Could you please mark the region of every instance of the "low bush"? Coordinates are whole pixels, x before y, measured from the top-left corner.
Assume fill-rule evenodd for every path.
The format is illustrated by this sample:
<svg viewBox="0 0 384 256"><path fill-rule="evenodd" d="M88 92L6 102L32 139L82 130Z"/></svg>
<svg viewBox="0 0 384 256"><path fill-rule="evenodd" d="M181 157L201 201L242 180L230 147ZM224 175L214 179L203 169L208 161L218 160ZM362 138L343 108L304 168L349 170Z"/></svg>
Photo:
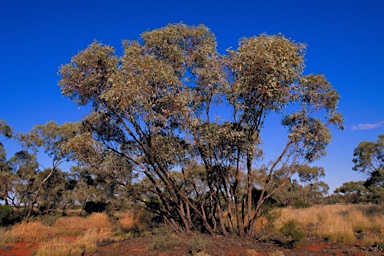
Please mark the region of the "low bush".
<svg viewBox="0 0 384 256"><path fill-rule="evenodd" d="M300 199L295 201L294 201L292 206L294 207L292 208L300 209L309 208L313 205L309 203L304 201L305 200Z"/></svg>
<svg viewBox="0 0 384 256"><path fill-rule="evenodd" d="M197 234L194 234L193 238L189 244L190 248L190 252L194 255L195 255L198 253L202 253L206 250L209 245L209 241L206 239L200 234L196 233Z"/></svg>
<svg viewBox="0 0 384 256"><path fill-rule="evenodd" d="M87 212L89 214L96 212L98 212L98 213L106 211L108 204L108 203L103 202L99 201L93 202L95 201L90 201L85 203L84 208L85 212Z"/></svg>
<svg viewBox="0 0 384 256"><path fill-rule="evenodd" d="M297 245L302 241L305 236L305 234L302 227L299 222L298 222L294 220L290 220L286 222L285 222L281 228L280 227L280 231L284 236L285 237L284 241L281 241L284 246L291 248Z"/></svg>
<svg viewBox="0 0 384 256"><path fill-rule="evenodd" d="M363 214L367 217L371 217L380 216L384 215L384 206L382 205L369 205L367 206L360 206L358 209L362 211Z"/></svg>
<svg viewBox="0 0 384 256"><path fill-rule="evenodd" d="M9 205L0 205L0 226L5 226L13 224L14 220L13 214L13 210L11 206Z"/></svg>
<svg viewBox="0 0 384 256"><path fill-rule="evenodd" d="M151 244L150 242L149 249L152 250L159 251L174 247L180 244L180 241L171 228L167 225L162 225L152 231L153 237Z"/></svg>

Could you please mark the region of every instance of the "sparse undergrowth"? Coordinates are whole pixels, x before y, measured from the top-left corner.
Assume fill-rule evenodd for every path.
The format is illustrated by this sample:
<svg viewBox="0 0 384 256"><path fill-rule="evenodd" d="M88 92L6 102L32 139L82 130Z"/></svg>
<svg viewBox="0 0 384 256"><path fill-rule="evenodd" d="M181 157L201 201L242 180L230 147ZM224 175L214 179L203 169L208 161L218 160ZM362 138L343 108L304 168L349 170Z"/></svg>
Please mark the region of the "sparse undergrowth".
<svg viewBox="0 0 384 256"><path fill-rule="evenodd" d="M161 226L153 230L153 237L152 242L149 247L150 250L161 251L170 248L174 247L180 244L180 240L179 239L170 227L166 225L161 225Z"/></svg>
<svg viewBox="0 0 384 256"><path fill-rule="evenodd" d="M358 242L364 246L376 246L384 243L384 207L379 205L327 205L325 206L316 206L304 209L299 209L287 208L283 210L282 217L277 221L276 226L280 229L287 220L294 220L304 226L307 234L315 235L322 238L326 241L340 243L350 245Z"/></svg>
<svg viewBox="0 0 384 256"><path fill-rule="evenodd" d="M280 231L283 235L285 239L281 242L285 247L292 248L297 245L302 241L305 236L305 233L302 226L295 220L290 220L288 221L283 223L282 228L281 226Z"/></svg>
<svg viewBox="0 0 384 256"><path fill-rule="evenodd" d="M161 225L151 231L148 218L142 213L137 214L131 213L117 213L113 219L102 213L95 213L85 218L76 216L59 218L50 226L40 222L20 223L8 228L0 228L0 247L11 248L15 242L22 241L32 244L40 244L33 254L41 256L48 255L81 255L85 253L97 253L100 245L112 243L132 237L142 236L149 237L151 242L147 245L146 250L156 252L166 252L178 248L187 248L189 255L208 255L211 240L209 236L205 234L196 233L181 237L179 234L175 234L172 229L165 225ZM339 243L345 245L351 245L358 244L363 247L379 253L384 251L384 222L383 207L375 205L335 205L331 206L321 206L302 209L286 208L282 210L276 209L278 218L263 218L257 223L259 232L257 238L258 242L278 242L282 245L281 250L276 250L268 255L284 255L284 248L290 248L305 245L304 235L317 237L325 242ZM248 248L244 255L257 255L257 252L252 248Z"/></svg>
<svg viewBox="0 0 384 256"><path fill-rule="evenodd" d="M12 246L13 242L22 241L33 244L37 243L39 246L35 254L40 256L49 255L81 255L84 253L92 253L97 251L99 244L109 241L116 241L122 238L114 235L114 225L106 214L102 213L95 213L85 218L76 216L72 217L64 217L60 218L51 226L38 222L23 222L15 225L8 230L3 230L0 234L0 240L3 246L7 244Z"/></svg>

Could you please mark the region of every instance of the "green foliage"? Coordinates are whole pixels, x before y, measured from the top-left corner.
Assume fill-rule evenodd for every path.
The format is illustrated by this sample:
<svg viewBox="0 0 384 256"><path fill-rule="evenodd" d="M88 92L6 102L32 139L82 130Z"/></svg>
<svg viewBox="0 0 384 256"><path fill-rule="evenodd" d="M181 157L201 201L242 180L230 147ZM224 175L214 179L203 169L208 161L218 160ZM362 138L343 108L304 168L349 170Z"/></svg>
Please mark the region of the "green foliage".
<svg viewBox="0 0 384 256"><path fill-rule="evenodd" d="M294 202L292 206L297 209L303 208L301 209L308 208L309 208L313 205L301 199L299 199L295 201Z"/></svg>
<svg viewBox="0 0 384 256"><path fill-rule="evenodd" d="M48 225L49 226L50 226L55 223L58 219L62 217L62 214L58 213L54 213L56 214L46 214L42 216L38 216L37 219L44 224Z"/></svg>
<svg viewBox="0 0 384 256"><path fill-rule="evenodd" d="M0 199L11 202L20 216L31 218L37 205L40 215L59 210L65 213L67 206L81 205L87 213L105 211L109 212L135 203L150 210L163 223L169 223L176 233L197 230L215 234L255 234L256 218L264 216L270 226L279 215L272 211L273 204L288 205L300 198L312 203L327 193L327 185L317 180L324 176L324 169L307 165L323 156L331 138L329 124L342 128L342 116L336 111L339 96L324 75L303 75L306 45L292 41L284 36L263 34L241 39L237 49L229 49L225 55L217 52L216 36L204 25L171 24L159 29L144 32L139 41L125 41L123 55L117 56L113 47L95 41L73 57L69 63L60 67L61 79L59 83L62 93L79 105L89 105L90 113L80 122L58 124L53 121L34 127L30 132L13 134L12 128L0 120L0 135L16 139L23 148L7 161L4 149L0 143ZM265 121L272 114L280 114L282 126L287 127L287 143L275 160L264 166L258 165L263 156L262 130ZM229 122L220 117L212 120L214 106L225 109L232 115ZM42 151L53 159L52 166L43 169L36 156ZM68 172L59 170L60 163L69 160L79 164ZM370 182L376 184L382 173L375 171ZM301 184L290 180L294 174L299 174ZM195 240L197 251L201 241ZM376 187L375 194L381 193Z"/></svg>
<svg viewBox="0 0 384 256"><path fill-rule="evenodd" d="M12 207L9 205L0 205L0 226L4 226L8 225L13 224L14 220L13 211Z"/></svg>
<svg viewBox="0 0 384 256"><path fill-rule="evenodd" d="M83 208L87 214L90 214L94 212L102 212L106 211L107 207L110 204L100 201L89 201L85 203Z"/></svg>
<svg viewBox="0 0 384 256"><path fill-rule="evenodd" d="M349 181L351 182L346 182L342 184L339 188L335 189L334 193L336 193L343 194L343 198L339 198L342 199L346 203L354 203L354 204L362 202L367 202L368 191L366 187L364 185L365 181L360 181L354 182L356 181Z"/></svg>
<svg viewBox="0 0 384 256"><path fill-rule="evenodd" d="M189 26L182 24L171 24L162 28L143 33L139 41L125 41L123 56L117 56L113 47L95 41L59 69L61 79L59 83L62 93L79 105L90 105L90 112L82 122L60 126L51 122L43 126L37 126L32 133L20 137L25 145L44 148L46 153L58 160L70 159L79 163L82 167L73 171L75 187L71 193L80 203L95 201L97 197L113 203L127 194L159 216L177 232L203 230L213 234L235 233L243 236L245 232L254 233L255 221L263 207L290 179L300 168L324 155L326 147L331 140L329 125L335 125L342 129L342 117L336 110L339 98L338 94L323 75L303 75L306 44L297 43L281 35L260 35L241 39L237 49L229 49L226 54L218 54L215 35L205 25ZM278 157L267 166L256 166L263 155L262 135L265 121L273 112L281 115L282 125L288 127L287 143ZM232 115L230 123L220 117L211 121L214 106L226 108ZM315 180L323 173L317 169L304 177L305 182ZM318 183L317 189L306 193L323 193L327 188ZM257 199L251 194L256 187L260 190ZM45 185L46 179L40 180L40 185ZM46 177L51 179L53 169Z"/></svg>
<svg viewBox="0 0 384 256"><path fill-rule="evenodd" d="M2 135L8 138L11 138L13 135L13 128L7 124L4 120L0 120L0 135Z"/></svg>
<svg viewBox="0 0 384 256"><path fill-rule="evenodd" d="M302 241L305 236L305 233L302 226L297 221L293 220L289 220L289 221L283 223L283 225L280 230L280 232L284 235L285 239L282 244L287 247L291 248L297 245Z"/></svg>
<svg viewBox="0 0 384 256"><path fill-rule="evenodd" d="M368 180L353 182L353 181L344 183L341 187L336 189L334 193L340 193L344 194L345 201L352 203L367 202L379 204L383 201L384 197L384 134L378 136L376 142L363 141L355 148L352 161L354 163L353 170L363 173L368 175Z"/></svg>

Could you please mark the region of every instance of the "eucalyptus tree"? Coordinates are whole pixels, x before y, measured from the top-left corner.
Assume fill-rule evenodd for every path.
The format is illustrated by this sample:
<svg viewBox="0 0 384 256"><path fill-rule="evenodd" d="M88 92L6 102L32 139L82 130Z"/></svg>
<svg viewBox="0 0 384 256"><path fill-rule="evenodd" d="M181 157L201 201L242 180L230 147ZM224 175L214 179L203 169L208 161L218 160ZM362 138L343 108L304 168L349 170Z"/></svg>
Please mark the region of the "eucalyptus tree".
<svg viewBox="0 0 384 256"><path fill-rule="evenodd" d="M106 175L113 173L129 178L119 184L135 194L138 199L155 198L158 202L156 212L178 232L188 232L193 229L205 230L211 234L220 233L253 234L255 230L255 221L263 204L289 181L290 177L303 166L318 159L325 154L325 148L332 138L328 126L333 123L342 128L342 116L336 112L339 96L323 75L313 75L303 76L305 45L293 42L281 35L263 35L241 39L238 49L220 55L216 49L216 38L208 28L202 25L195 27L182 24L175 24L141 34L141 41L125 41L123 56L116 56L113 47L95 42L72 58L71 62L60 68L61 79L59 83L63 94L81 106L91 105L91 113L84 118L82 132L69 140L66 146L80 163L96 168ZM273 113L281 114L283 125L287 127L287 141L278 157L262 168L256 165L263 156L261 132L265 121ZM219 117L213 118L214 104L232 114L229 121ZM252 199L253 189L261 189L261 194L257 200ZM198 171L192 167L200 166Z"/></svg>
<svg viewBox="0 0 384 256"><path fill-rule="evenodd" d="M306 201L308 200L312 202L317 201L321 198L328 194L329 186L325 182L321 181L320 182L320 178L324 178L325 176L324 168L315 166L312 167L308 166L303 166L298 173L299 179L303 187L303 200Z"/></svg>
<svg viewBox="0 0 384 256"><path fill-rule="evenodd" d="M353 170L366 174L369 178L364 182L364 186L367 190L368 194L368 201L376 203L381 203L384 199L384 134L380 134L375 142L369 141L363 141L355 148L352 162L354 163Z"/></svg>
<svg viewBox="0 0 384 256"><path fill-rule="evenodd" d="M90 130L77 138L77 145L82 147L79 151L82 155L81 159L95 164L106 154L114 153L129 161L137 175L145 175L151 183L147 190L157 196L161 202L162 217L178 232L187 231L193 227L192 220L185 217L189 207L203 220L205 228L212 233L212 229L201 212L177 186L170 173L172 169L186 166L191 159L191 146L183 135L189 120L193 117L198 110L200 98L205 98L211 102L215 86L213 79L222 76L215 47L216 43L213 34L204 26L191 28L181 24L142 34L144 44L134 41L125 41L124 46L124 54L120 59L113 54L113 48L95 42L72 59L71 63L63 66L60 70L62 77L60 82L63 94L68 96L81 105L90 103L93 107L93 111L84 122ZM201 80L207 79L212 85L208 87L206 83L193 81L197 77ZM197 92L202 97L195 97ZM190 84L197 85L190 88Z"/></svg>
<svg viewBox="0 0 384 256"><path fill-rule="evenodd" d="M4 201L6 205L8 205L9 193L11 192L10 183L11 178L12 180L12 175L10 171L10 167L6 157L6 151L2 142L0 140L0 199ZM0 135L5 137L6 138L10 139L13 135L13 131L12 127L7 124L4 120L0 120Z"/></svg>
<svg viewBox="0 0 384 256"><path fill-rule="evenodd" d="M36 158L34 154L31 154L24 150L17 152L7 160L6 157L6 153L3 145L1 142L0 145L0 197L5 203L11 205L16 211L20 218L22 214L22 209L29 203L31 196L31 190L33 186L35 178L35 170L37 166ZM13 133L13 129L5 121L1 120L0 123L0 134L5 136L7 138L17 139L18 135Z"/></svg>
<svg viewBox="0 0 384 256"><path fill-rule="evenodd" d="M334 193L339 194L337 195L343 194L343 199L345 203L350 203L355 204L369 201L369 192L365 185L364 186L365 182L363 181L350 181L344 183L339 187L334 190Z"/></svg>
<svg viewBox="0 0 384 256"><path fill-rule="evenodd" d="M29 180L30 185L26 188L28 195L28 203L24 201L24 204L28 209L26 216L25 215L26 220L29 220L34 207L40 202L40 192L45 190L43 188L52 176L56 177L60 175L60 171L58 168L63 162L68 161L72 152L63 150L64 143L72 137L75 136L78 131L79 123L65 123L59 126L55 121L51 121L42 125L36 125L30 132L21 132L16 135L16 139L21 143L23 150L16 154L14 170L15 172L20 173L23 169ZM43 164L39 163L36 156L40 149L41 150L50 157L51 163L45 166ZM23 186L24 182L20 182L20 185ZM30 160L26 162L29 158Z"/></svg>

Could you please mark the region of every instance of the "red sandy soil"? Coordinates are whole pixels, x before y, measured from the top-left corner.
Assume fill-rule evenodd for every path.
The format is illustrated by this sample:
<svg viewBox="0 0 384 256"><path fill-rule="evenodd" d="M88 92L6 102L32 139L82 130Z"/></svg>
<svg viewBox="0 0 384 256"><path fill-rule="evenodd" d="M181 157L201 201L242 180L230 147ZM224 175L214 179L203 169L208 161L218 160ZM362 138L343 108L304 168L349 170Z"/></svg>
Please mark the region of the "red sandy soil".
<svg viewBox="0 0 384 256"><path fill-rule="evenodd" d="M3 256L22 256L31 255L31 252L35 251L38 247L38 244L29 244L25 242L18 242L11 246L6 246L2 248L0 248L0 255Z"/></svg>
<svg viewBox="0 0 384 256"><path fill-rule="evenodd" d="M208 240L208 246L204 251L212 256L230 255L245 256L267 256L273 253L276 255L295 256L324 256L331 255L338 256L349 255L354 256L377 255L384 255L384 251L379 251L374 248L366 248L356 245L348 245L325 243L316 238L306 238L302 245L292 249L285 248L272 242L262 242L252 239L241 239L237 237L227 237L215 236L217 237L204 236L204 239ZM88 256L115 255L158 256L171 256L192 255L189 244L191 237L180 237L181 242L179 245L159 251L153 251L148 248L151 243L151 237L138 237L127 239L123 241L107 243L99 246L97 253L89 254L84 254ZM32 255L34 251L38 248L38 244L27 244L23 242L18 242L12 246L6 246L0 249L0 256L23 256Z"/></svg>
<svg viewBox="0 0 384 256"><path fill-rule="evenodd" d="M295 256L323 256L331 255L338 256L349 255L354 256L377 255L384 255L384 251L376 252L371 248L363 248L356 245L351 245L347 246L338 244L325 243L315 238L306 238L302 246L291 249L285 248L272 242L260 242L253 239L241 239L237 237L215 237L205 236L204 238L209 240L209 246L203 251L212 256L232 255L243 256L267 256L273 253L276 255ZM192 255L188 243L157 252L148 250L151 240L150 236L130 239L117 243L101 246L97 252L91 256L97 256L113 254L114 255L126 255L149 256L171 256ZM184 240L191 238L180 238Z"/></svg>

